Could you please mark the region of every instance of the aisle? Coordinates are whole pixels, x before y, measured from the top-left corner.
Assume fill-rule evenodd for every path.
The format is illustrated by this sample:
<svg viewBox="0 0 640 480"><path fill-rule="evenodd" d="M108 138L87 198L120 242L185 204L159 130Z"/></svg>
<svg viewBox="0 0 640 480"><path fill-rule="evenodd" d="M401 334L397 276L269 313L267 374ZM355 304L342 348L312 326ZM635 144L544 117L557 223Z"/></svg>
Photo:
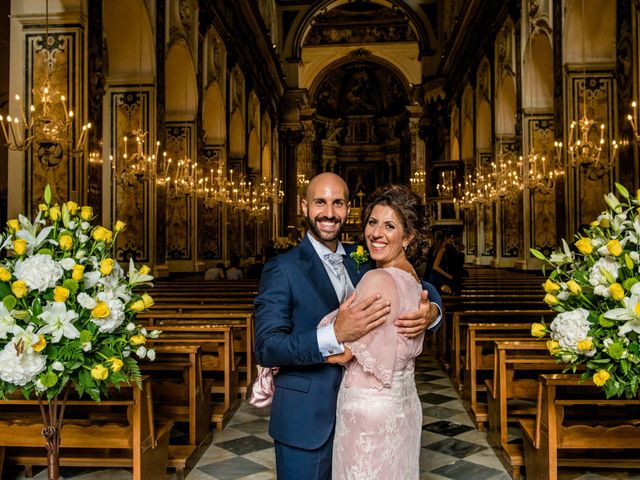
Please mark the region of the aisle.
<svg viewBox="0 0 640 480"><path fill-rule="evenodd" d="M486 441L486 434L477 432L465 411L448 378L437 366L434 360L426 355L419 359L415 369L418 390L423 406L423 423L421 469L421 480L453 479L458 480L509 480L508 476ZM263 480L275 478L273 449L267 431L268 412L260 411L246 404L241 407L225 430L214 436L214 441L197 466L188 476L186 480Z"/></svg>
<svg viewBox="0 0 640 480"><path fill-rule="evenodd" d="M466 480L509 480L508 476L486 441L486 435L476 431L453 388L449 379L437 366L433 359L425 355L419 359L416 368L416 380L424 412L422 441L421 480L441 480L445 479ZM271 438L267 435L268 411L256 410L244 402L223 432L214 432L214 441L201 458L198 464L187 476L187 480L266 480L275 478L275 462ZM64 479L71 478L78 480L124 480L132 477L124 470L106 470L89 472L71 469L63 469ZM46 472L41 472L33 478L37 480L46 479ZM23 480L24 476L17 476L16 480Z"/></svg>

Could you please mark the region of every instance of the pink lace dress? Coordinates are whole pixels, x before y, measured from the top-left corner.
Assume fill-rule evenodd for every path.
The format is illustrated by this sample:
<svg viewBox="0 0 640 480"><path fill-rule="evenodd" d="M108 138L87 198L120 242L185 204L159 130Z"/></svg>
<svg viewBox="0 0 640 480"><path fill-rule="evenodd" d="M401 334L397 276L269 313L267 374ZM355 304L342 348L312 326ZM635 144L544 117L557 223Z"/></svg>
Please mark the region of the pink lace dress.
<svg viewBox="0 0 640 480"><path fill-rule="evenodd" d="M378 293L391 302L391 310L386 323L355 342L348 344L355 357L347 364L338 397L333 455L332 480L418 480L422 415L421 405L416 389L414 375L414 359L421 353L424 335L409 339L399 335L394 323L399 314L416 310L419 306L421 286L408 272L395 268L386 268L367 272L357 286L358 298L363 299L374 293ZM321 325L334 320L337 312L333 312L322 320Z"/></svg>

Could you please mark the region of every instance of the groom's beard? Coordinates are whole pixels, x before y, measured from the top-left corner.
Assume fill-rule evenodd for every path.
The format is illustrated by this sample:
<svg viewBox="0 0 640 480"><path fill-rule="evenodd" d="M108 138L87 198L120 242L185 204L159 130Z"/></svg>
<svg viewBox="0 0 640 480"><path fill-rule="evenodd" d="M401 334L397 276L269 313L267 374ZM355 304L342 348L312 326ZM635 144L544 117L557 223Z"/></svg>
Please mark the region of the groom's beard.
<svg viewBox="0 0 640 480"><path fill-rule="evenodd" d="M341 221L339 217L331 217L319 216L312 220L308 215L306 217L309 228L316 238L323 241L332 241L337 240L340 236L342 232L344 225L344 221ZM320 222L333 222L337 224L337 228L335 233L331 233L323 232L318 228L317 223Z"/></svg>

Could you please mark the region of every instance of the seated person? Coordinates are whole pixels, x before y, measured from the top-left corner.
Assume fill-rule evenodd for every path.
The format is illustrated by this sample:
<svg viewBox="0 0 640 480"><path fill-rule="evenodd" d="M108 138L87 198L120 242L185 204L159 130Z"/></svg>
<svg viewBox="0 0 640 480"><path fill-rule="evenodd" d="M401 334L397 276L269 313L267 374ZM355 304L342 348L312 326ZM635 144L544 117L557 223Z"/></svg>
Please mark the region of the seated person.
<svg viewBox="0 0 640 480"><path fill-rule="evenodd" d="M224 280L226 277L225 273L225 269L223 263L218 262L215 267L207 269L205 273L205 280Z"/></svg>
<svg viewBox="0 0 640 480"><path fill-rule="evenodd" d="M240 260L238 256L233 256L231 260L231 264L230 268L226 272L226 278L229 280L239 280L243 279L243 272L240 268Z"/></svg>

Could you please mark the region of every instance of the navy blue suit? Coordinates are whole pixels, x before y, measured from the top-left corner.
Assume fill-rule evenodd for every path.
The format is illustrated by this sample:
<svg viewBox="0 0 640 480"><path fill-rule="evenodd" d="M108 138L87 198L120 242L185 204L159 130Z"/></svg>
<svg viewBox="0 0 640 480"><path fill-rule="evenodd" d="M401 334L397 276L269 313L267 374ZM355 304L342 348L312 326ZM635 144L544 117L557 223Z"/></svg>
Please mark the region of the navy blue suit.
<svg viewBox="0 0 640 480"><path fill-rule="evenodd" d="M331 448L335 419L337 396L342 376L342 366L325 364L317 344L316 327L324 316L339 307L339 302L323 263L305 235L299 246L284 254L271 259L263 269L258 295L255 301L255 349L258 363L266 367L279 366L280 370L275 379L276 388L271 408L270 435L277 443L304 450L314 450L327 445ZM348 256L356 247L344 245L347 254L343 262L354 286L367 271L373 267L372 263L362 265L358 272L355 262ZM424 284L431 300L441 305L440 296L431 285Z"/></svg>

